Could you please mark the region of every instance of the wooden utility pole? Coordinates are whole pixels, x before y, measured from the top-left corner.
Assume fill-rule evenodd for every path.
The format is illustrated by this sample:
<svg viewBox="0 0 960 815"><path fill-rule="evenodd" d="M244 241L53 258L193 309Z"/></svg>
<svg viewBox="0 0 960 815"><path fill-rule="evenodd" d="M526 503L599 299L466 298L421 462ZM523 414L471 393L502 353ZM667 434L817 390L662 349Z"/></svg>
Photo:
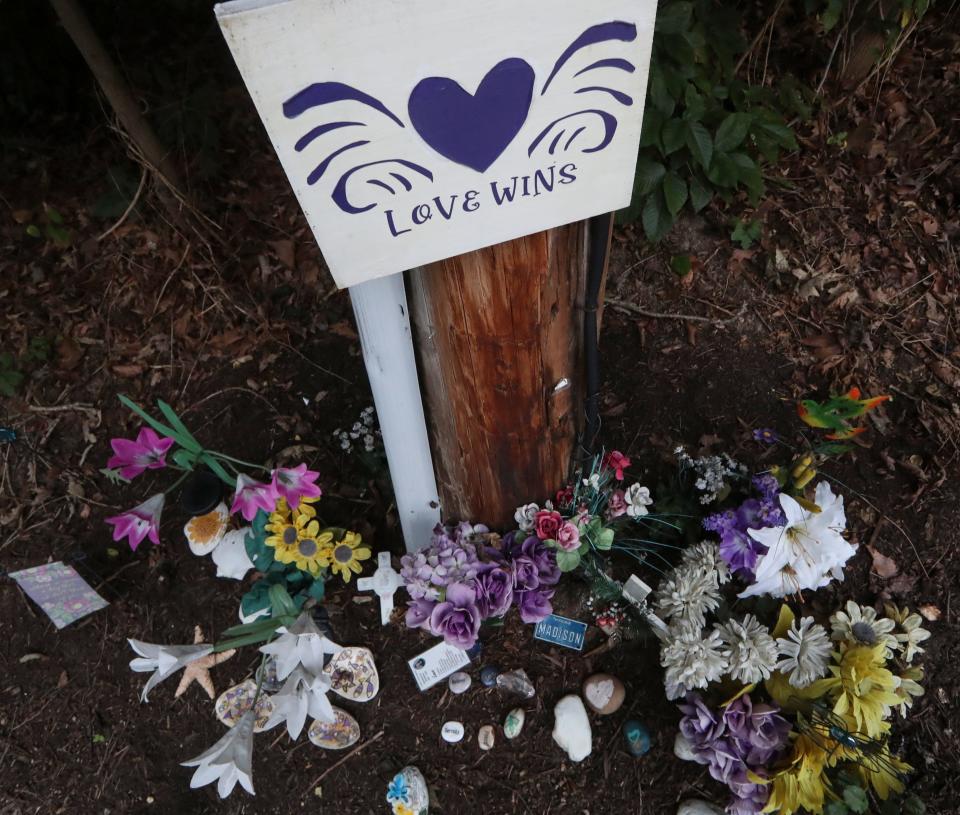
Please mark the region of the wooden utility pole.
<svg viewBox="0 0 960 815"><path fill-rule="evenodd" d="M509 528L517 504L541 499L564 484L582 425L584 390L583 309L588 260L586 222L579 222L444 260L412 272L410 298L420 361L421 381L444 519L483 522L494 528Z"/></svg>

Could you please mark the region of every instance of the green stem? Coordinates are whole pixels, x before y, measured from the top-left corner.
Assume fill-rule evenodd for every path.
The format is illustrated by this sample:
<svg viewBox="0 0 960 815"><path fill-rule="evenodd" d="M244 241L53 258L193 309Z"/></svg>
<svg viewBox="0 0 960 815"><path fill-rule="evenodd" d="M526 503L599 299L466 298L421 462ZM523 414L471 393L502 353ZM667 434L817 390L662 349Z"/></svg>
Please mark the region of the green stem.
<svg viewBox="0 0 960 815"><path fill-rule="evenodd" d="M192 472L192 470L184 470L183 474L169 487L164 491L164 494L168 494L172 491L184 481Z"/></svg>
<svg viewBox="0 0 960 815"><path fill-rule="evenodd" d="M216 451L208 450L206 452L221 460L265 471L270 473L270 468L235 458Z"/></svg>

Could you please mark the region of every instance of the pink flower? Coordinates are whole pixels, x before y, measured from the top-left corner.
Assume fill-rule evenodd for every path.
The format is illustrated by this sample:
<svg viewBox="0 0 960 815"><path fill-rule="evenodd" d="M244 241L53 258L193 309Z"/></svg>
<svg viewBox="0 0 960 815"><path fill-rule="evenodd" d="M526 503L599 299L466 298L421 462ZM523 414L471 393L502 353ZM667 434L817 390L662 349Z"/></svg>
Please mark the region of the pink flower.
<svg viewBox="0 0 960 815"><path fill-rule="evenodd" d="M580 547L580 534L577 526L566 520L560 527L556 535L556 540L559 548L567 551L571 551Z"/></svg>
<svg viewBox="0 0 960 815"><path fill-rule="evenodd" d="M119 468L119 474L128 481L141 474L147 469L159 469L166 466L165 454L174 443L174 439L166 437L161 438L152 429L144 427L139 432L136 441L120 438L111 439L111 446L115 454L107 462L108 468Z"/></svg>
<svg viewBox="0 0 960 815"><path fill-rule="evenodd" d="M296 507L302 498L319 498L322 494L322 490L315 482L319 476L318 472L308 470L306 464L302 463L295 468L276 468L272 474L272 485L276 493L284 498L290 507Z"/></svg>
<svg viewBox="0 0 960 815"><path fill-rule="evenodd" d="M240 473L237 477L235 496L231 508L231 514L240 512L246 521L252 521L260 508L268 513L274 510L278 495L273 483L265 483L259 482Z"/></svg>
<svg viewBox="0 0 960 815"><path fill-rule="evenodd" d="M610 494L606 509L606 514L608 519L619 517L625 514L628 507L623 490L615 490Z"/></svg>
<svg viewBox="0 0 960 815"><path fill-rule="evenodd" d="M605 457L602 465L606 468L613 469L616 479L622 481L624 478L624 471L631 466L631 459L618 451L610 451Z"/></svg>
<svg viewBox="0 0 960 815"><path fill-rule="evenodd" d="M118 541L127 537L131 550L135 551L144 538L148 537L155 544L159 544L159 522L165 499L163 492L154 495L142 504L119 515L107 518L106 523L114 525L113 540Z"/></svg>
<svg viewBox="0 0 960 815"><path fill-rule="evenodd" d="M543 540L554 540L563 522L563 518L559 512L551 510L541 510L536 513L535 518L535 530L537 537Z"/></svg>

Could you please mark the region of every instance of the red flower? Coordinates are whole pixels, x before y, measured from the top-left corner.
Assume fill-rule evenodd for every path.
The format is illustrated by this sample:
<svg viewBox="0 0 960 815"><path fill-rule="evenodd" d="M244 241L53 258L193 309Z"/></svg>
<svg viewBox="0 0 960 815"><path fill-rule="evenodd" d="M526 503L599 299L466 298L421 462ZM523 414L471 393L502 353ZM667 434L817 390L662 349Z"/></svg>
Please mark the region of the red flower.
<svg viewBox="0 0 960 815"><path fill-rule="evenodd" d="M624 471L631 466L631 459L618 451L611 451L604 456L603 464L604 468L614 469L616 480L624 480Z"/></svg>
<svg viewBox="0 0 960 815"><path fill-rule="evenodd" d="M574 495L573 485L569 485L555 493L556 503L559 506L566 506L572 503Z"/></svg>
<svg viewBox="0 0 960 815"><path fill-rule="evenodd" d="M537 537L543 540L555 540L558 532L564 521L560 513L556 511L544 510L536 512L535 521L535 530Z"/></svg>

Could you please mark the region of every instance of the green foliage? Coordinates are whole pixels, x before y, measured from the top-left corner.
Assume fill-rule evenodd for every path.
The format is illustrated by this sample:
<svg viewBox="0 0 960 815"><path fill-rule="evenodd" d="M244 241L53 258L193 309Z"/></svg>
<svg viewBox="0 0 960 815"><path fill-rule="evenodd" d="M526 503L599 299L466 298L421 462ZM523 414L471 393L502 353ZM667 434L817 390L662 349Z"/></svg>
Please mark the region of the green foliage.
<svg viewBox="0 0 960 815"><path fill-rule="evenodd" d="M689 274L692 268L692 258L688 255L676 255L671 258L670 265L672 271L679 277L684 277Z"/></svg>
<svg viewBox="0 0 960 815"><path fill-rule="evenodd" d="M45 239L62 248L68 247L72 241L72 232L65 226L62 215L53 207L45 205L43 218L41 224L29 224L26 228L27 235L34 238Z"/></svg>
<svg viewBox="0 0 960 815"><path fill-rule="evenodd" d="M19 389L25 378L28 370L41 366L49 360L51 349L51 340L44 336L30 338L26 350L18 356L8 352L0 352L0 396L13 397Z"/></svg>
<svg viewBox="0 0 960 815"><path fill-rule="evenodd" d="M760 220L746 221L740 219L736 219L731 235L731 240L738 243L742 249L748 249L760 238L762 230L762 224Z"/></svg>
<svg viewBox="0 0 960 815"><path fill-rule="evenodd" d="M24 379L24 373L18 369L15 357L9 353L5 352L0 354L0 396L13 397Z"/></svg>
<svg viewBox="0 0 960 815"><path fill-rule="evenodd" d="M763 87L751 87L735 76L736 57L747 46L739 32L739 17L731 8L704 0L668 0L658 9L645 113L632 206L621 213L621 220L640 219L649 240L662 239L685 206L699 213L717 194L729 200L739 191L744 190L754 204L765 191L758 160L775 161L783 149L797 149L794 134L785 122L784 115L810 115L805 95L795 81L784 81L778 91Z"/></svg>

